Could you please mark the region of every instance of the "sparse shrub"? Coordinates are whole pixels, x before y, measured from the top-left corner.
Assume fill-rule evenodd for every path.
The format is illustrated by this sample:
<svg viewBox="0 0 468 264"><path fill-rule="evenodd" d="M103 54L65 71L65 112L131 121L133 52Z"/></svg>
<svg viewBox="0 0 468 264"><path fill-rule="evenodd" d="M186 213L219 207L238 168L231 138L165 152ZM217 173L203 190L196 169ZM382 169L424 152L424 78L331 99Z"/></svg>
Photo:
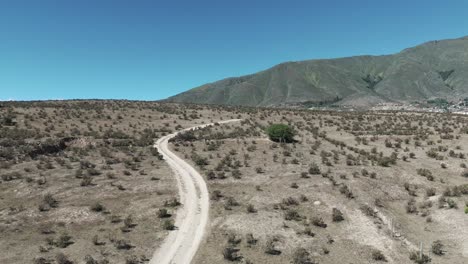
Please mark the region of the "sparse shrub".
<svg viewBox="0 0 468 264"><path fill-rule="evenodd" d="M86 176L83 176L82 181L81 180L80 186L84 187L89 186L93 185L92 184L92 180L93 180L91 176L87 175L84 175Z"/></svg>
<svg viewBox="0 0 468 264"><path fill-rule="evenodd" d="M191 158L196 165L202 168L209 164L208 161L208 159L198 155L199 154L193 153L192 152Z"/></svg>
<svg viewBox="0 0 468 264"><path fill-rule="evenodd" d="M422 209L431 208L433 204L431 200L427 200L423 202L422 202L419 207Z"/></svg>
<svg viewBox="0 0 468 264"><path fill-rule="evenodd" d="M327 255L327 253L328 255L330 251L327 247L323 246L322 248L323 254Z"/></svg>
<svg viewBox="0 0 468 264"><path fill-rule="evenodd" d="M231 246L228 246L223 249L223 255L224 259L228 260L229 261L239 261L243 258L242 257L239 253L240 250Z"/></svg>
<svg viewBox="0 0 468 264"><path fill-rule="evenodd" d="M388 157L382 157L378 159L377 163L379 166L386 167L390 167L390 165L394 163L394 160L392 158Z"/></svg>
<svg viewBox="0 0 468 264"><path fill-rule="evenodd" d="M410 214L418 212L417 211L416 202L414 198L411 198L408 202L406 206L406 209L407 213L411 213Z"/></svg>
<svg viewBox="0 0 468 264"><path fill-rule="evenodd" d="M236 234L237 233L231 232L227 234L227 240L228 244L235 246L241 243L242 240L243 239Z"/></svg>
<svg viewBox="0 0 468 264"><path fill-rule="evenodd" d="M279 238L276 236L275 236L268 238L268 240L266 242L265 249L265 253L272 255L280 255L281 253L281 252L277 247L277 243L279 242Z"/></svg>
<svg viewBox="0 0 468 264"><path fill-rule="evenodd" d="M65 248L72 244L73 244L72 239L72 237L65 232L61 234L55 242L55 245L60 248Z"/></svg>
<svg viewBox="0 0 468 264"><path fill-rule="evenodd" d="M160 208L158 211L158 217L161 218L167 218L171 216L166 208Z"/></svg>
<svg viewBox="0 0 468 264"><path fill-rule="evenodd" d="M115 173L111 172L107 172L109 173L106 173L106 177L109 179L116 179L116 177Z"/></svg>
<svg viewBox="0 0 468 264"><path fill-rule="evenodd" d="M117 249L122 250L128 250L132 248L132 246L130 242L126 240L122 239L119 239L114 241L114 245Z"/></svg>
<svg viewBox="0 0 468 264"><path fill-rule="evenodd" d="M436 193L436 189L434 188L427 188L426 191L426 196L429 197L434 196Z"/></svg>
<svg viewBox="0 0 468 264"><path fill-rule="evenodd" d="M118 223L122 221L121 217L117 215L111 215L110 220L111 223Z"/></svg>
<svg viewBox="0 0 468 264"><path fill-rule="evenodd" d="M91 211L97 212L101 212L105 210L105 208L101 203L97 202L95 203L90 207Z"/></svg>
<svg viewBox="0 0 468 264"><path fill-rule="evenodd" d="M216 175L214 171L210 170L207 174L207 178L208 180L212 180L216 179Z"/></svg>
<svg viewBox="0 0 468 264"><path fill-rule="evenodd" d="M333 208L332 211L332 220L335 222L339 222L344 220L344 218L343 214L339 209L335 208Z"/></svg>
<svg viewBox="0 0 468 264"><path fill-rule="evenodd" d="M43 199L43 203L50 207L50 208L54 208L58 207L58 201L50 194L46 194Z"/></svg>
<svg viewBox="0 0 468 264"><path fill-rule="evenodd" d="M90 168L86 170L88 171L87 172L89 176L97 176L101 174L102 173L98 170L94 168Z"/></svg>
<svg viewBox="0 0 468 264"><path fill-rule="evenodd" d="M360 206L361 211L366 215L370 217L375 217L377 216L376 213L373 208L366 204L364 204Z"/></svg>
<svg viewBox="0 0 468 264"><path fill-rule="evenodd" d="M446 200L447 203L449 207L450 208L452 209L453 208L457 209L458 207L458 206L455 200L449 198L449 199Z"/></svg>
<svg viewBox="0 0 468 264"><path fill-rule="evenodd" d="M48 223L43 225L40 228L41 235L42 234L54 234L55 232L53 228L53 224Z"/></svg>
<svg viewBox="0 0 468 264"><path fill-rule="evenodd" d="M315 217L317 216L313 217L312 218L312 224L319 227L326 228L327 226L327 225L321 217Z"/></svg>
<svg viewBox="0 0 468 264"><path fill-rule="evenodd" d="M284 198L281 203L282 204L286 206L292 206L299 205L299 203L297 199L293 197L287 197L289 198Z"/></svg>
<svg viewBox="0 0 468 264"><path fill-rule="evenodd" d="M447 198L446 200L445 194L444 192L444 195L439 197L438 200L439 208L443 208L445 206L446 202Z"/></svg>
<svg viewBox="0 0 468 264"><path fill-rule="evenodd" d="M39 211L44 212L49 210L50 208L47 204L43 203L41 203L40 205L39 203L38 209Z"/></svg>
<svg viewBox="0 0 468 264"><path fill-rule="evenodd" d="M181 205L181 204L177 198L175 198L168 200L164 201L164 206L167 207L176 207Z"/></svg>
<svg viewBox="0 0 468 264"><path fill-rule="evenodd" d="M73 260L72 262L66 255L62 253L58 253L55 258L55 259L57 263L58 264L73 264Z"/></svg>
<svg viewBox="0 0 468 264"><path fill-rule="evenodd" d="M254 206L255 205L249 204L247 206L247 212L250 213L256 213L257 211Z"/></svg>
<svg viewBox="0 0 468 264"><path fill-rule="evenodd" d="M99 236L97 234L93 236L92 240L93 244L97 246L104 245L105 243L106 242L102 242L99 240Z"/></svg>
<svg viewBox="0 0 468 264"><path fill-rule="evenodd" d="M384 207L384 203L383 202L380 198L376 198L374 201L374 205L378 207L382 207L380 208Z"/></svg>
<svg viewBox="0 0 468 264"><path fill-rule="evenodd" d="M252 233L248 233L246 236L246 241L249 246L252 246L256 244L257 243L257 239L255 238L254 237Z"/></svg>
<svg viewBox="0 0 468 264"><path fill-rule="evenodd" d="M316 163L312 163L309 168L309 174L313 175L317 175L321 174L321 172L320 168Z"/></svg>
<svg viewBox="0 0 468 264"><path fill-rule="evenodd" d="M292 263L295 264L312 264L316 262L313 262L310 256L310 253L305 249L301 247L295 250L293 254L293 259Z"/></svg>
<svg viewBox="0 0 468 264"><path fill-rule="evenodd" d="M96 260L90 255L86 255L84 259L85 263L86 264L98 264L100 263Z"/></svg>
<svg viewBox="0 0 468 264"><path fill-rule="evenodd" d="M165 230L169 230L170 231L175 229L175 227L174 223L172 219L166 219L168 220L164 220L162 224L162 228Z"/></svg>
<svg viewBox="0 0 468 264"><path fill-rule="evenodd" d="M339 189L340 193L344 194L347 198L352 199L354 198L354 195L347 185L342 185Z"/></svg>
<svg viewBox="0 0 468 264"><path fill-rule="evenodd" d="M137 256L133 255L129 255L131 256L126 257L125 264L139 264L141 263Z"/></svg>
<svg viewBox="0 0 468 264"><path fill-rule="evenodd" d="M233 178L237 179L241 179L242 174L240 170L238 169L236 169L232 171L232 174Z"/></svg>
<svg viewBox="0 0 468 264"><path fill-rule="evenodd" d="M417 174L427 178L428 180L432 181L434 180L434 176L433 176L431 171L427 169L423 168L419 168L418 170L417 168Z"/></svg>
<svg viewBox="0 0 468 264"><path fill-rule="evenodd" d="M433 242L431 248L432 252L436 255L438 255L440 256L444 254L444 249L443 251L444 246L440 240L437 240Z"/></svg>
<svg viewBox="0 0 468 264"><path fill-rule="evenodd" d="M405 182L403 186L404 186L405 190L408 191L411 189L411 184L407 182Z"/></svg>
<svg viewBox="0 0 468 264"><path fill-rule="evenodd" d="M214 190L211 194L211 200L215 201L219 201L223 196L220 190Z"/></svg>
<svg viewBox="0 0 468 264"><path fill-rule="evenodd" d="M310 237L314 237L315 235L315 234L310 227L306 227L303 232L304 234L310 236Z"/></svg>
<svg viewBox="0 0 468 264"><path fill-rule="evenodd" d="M411 252L410 255L410 260L411 260L418 264L426 264L431 262L431 258L425 254L420 255L419 252Z"/></svg>
<svg viewBox="0 0 468 264"><path fill-rule="evenodd" d="M365 177L369 175L369 173L366 169L362 169L361 171L361 175Z"/></svg>
<svg viewBox="0 0 468 264"><path fill-rule="evenodd" d="M461 174L462 177L468 178L468 169L464 170Z"/></svg>
<svg viewBox="0 0 468 264"><path fill-rule="evenodd" d="M128 215L124 220L124 224L125 228L133 228L135 226L134 222L133 217L132 215Z"/></svg>
<svg viewBox="0 0 468 264"><path fill-rule="evenodd" d="M226 205L231 206L239 206L239 204L234 197L227 197L226 201Z"/></svg>
<svg viewBox="0 0 468 264"><path fill-rule="evenodd" d="M289 221L293 220L297 221L301 220L302 217L300 215L297 210L293 209L288 209L285 213L285 217L284 215L285 220L289 220Z"/></svg>
<svg viewBox="0 0 468 264"><path fill-rule="evenodd" d="M431 158L437 158L438 155L437 150L438 149L432 148L426 152L426 155Z"/></svg>
<svg viewBox="0 0 468 264"><path fill-rule="evenodd" d="M47 260L48 259L41 257L37 257L39 258L36 258L33 260L34 264L51 264L51 261Z"/></svg>
<svg viewBox="0 0 468 264"><path fill-rule="evenodd" d="M373 250L372 251L372 259L376 261L382 261L386 262L387 261L385 255L379 250L375 249Z"/></svg>

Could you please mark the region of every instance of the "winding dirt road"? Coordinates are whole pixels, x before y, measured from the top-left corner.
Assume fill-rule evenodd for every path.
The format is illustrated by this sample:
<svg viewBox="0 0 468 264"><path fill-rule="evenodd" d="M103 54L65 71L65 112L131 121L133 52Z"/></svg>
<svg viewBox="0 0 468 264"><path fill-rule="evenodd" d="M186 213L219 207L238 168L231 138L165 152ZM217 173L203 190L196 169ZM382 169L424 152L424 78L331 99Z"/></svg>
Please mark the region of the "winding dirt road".
<svg viewBox="0 0 468 264"><path fill-rule="evenodd" d="M149 263L152 264L187 264L191 262L197 251L202 241L208 221L209 211L209 193L205 182L202 176L190 165L171 151L168 146L168 141L179 133L185 131L198 129L213 125L214 123L189 128L161 138L153 146L157 148L174 172L177 180L179 192L179 196L182 206L178 209L175 221L176 231L171 231L161 246L157 249ZM241 121L238 119L217 122L220 124Z"/></svg>

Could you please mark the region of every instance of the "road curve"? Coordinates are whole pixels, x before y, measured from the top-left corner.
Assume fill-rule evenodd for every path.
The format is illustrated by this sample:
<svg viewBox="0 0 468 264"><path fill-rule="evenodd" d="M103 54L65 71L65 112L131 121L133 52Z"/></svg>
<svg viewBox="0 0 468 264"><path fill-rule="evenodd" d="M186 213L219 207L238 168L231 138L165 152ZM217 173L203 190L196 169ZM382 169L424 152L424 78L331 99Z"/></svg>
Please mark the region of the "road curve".
<svg viewBox="0 0 468 264"><path fill-rule="evenodd" d="M182 205L178 210L175 221L176 230L170 232L162 244L153 255L149 263L152 264L187 264L191 262L197 251L202 241L208 221L209 213L209 193L205 182L202 176L190 165L171 151L168 146L168 141L179 133L185 131L198 129L213 125L214 123L189 128L160 138L154 145L163 156L165 160L173 170L176 177L179 191L179 198ZM221 124L240 121L240 118L217 122Z"/></svg>

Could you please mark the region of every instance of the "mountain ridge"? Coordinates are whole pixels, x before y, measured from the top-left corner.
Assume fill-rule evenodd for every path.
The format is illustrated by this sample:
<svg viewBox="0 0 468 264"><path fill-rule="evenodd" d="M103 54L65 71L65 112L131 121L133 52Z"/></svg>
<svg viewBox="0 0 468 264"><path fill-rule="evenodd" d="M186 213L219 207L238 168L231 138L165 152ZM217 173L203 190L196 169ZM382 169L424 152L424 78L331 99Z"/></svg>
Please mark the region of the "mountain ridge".
<svg viewBox="0 0 468 264"><path fill-rule="evenodd" d="M454 99L460 97L468 96L468 36L459 38L443 40L429 41L416 46L404 49L398 53L387 55L363 55L330 59L319 59L283 62L263 71L238 77L231 77L197 87L166 99L171 102L274 107L307 104L326 104L360 106L371 106L379 103L392 102L406 102L426 100L436 98Z"/></svg>

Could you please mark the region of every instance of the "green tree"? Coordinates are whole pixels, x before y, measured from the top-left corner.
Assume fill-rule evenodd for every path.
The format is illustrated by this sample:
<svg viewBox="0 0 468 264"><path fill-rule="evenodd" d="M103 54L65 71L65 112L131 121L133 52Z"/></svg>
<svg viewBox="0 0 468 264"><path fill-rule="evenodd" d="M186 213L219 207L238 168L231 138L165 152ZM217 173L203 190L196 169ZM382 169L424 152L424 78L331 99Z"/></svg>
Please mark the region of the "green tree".
<svg viewBox="0 0 468 264"><path fill-rule="evenodd" d="M273 124L266 129L266 131L269 137L272 141L283 143L289 143L294 141L293 136L294 138L294 133L295 134L293 129L287 125L283 124Z"/></svg>

